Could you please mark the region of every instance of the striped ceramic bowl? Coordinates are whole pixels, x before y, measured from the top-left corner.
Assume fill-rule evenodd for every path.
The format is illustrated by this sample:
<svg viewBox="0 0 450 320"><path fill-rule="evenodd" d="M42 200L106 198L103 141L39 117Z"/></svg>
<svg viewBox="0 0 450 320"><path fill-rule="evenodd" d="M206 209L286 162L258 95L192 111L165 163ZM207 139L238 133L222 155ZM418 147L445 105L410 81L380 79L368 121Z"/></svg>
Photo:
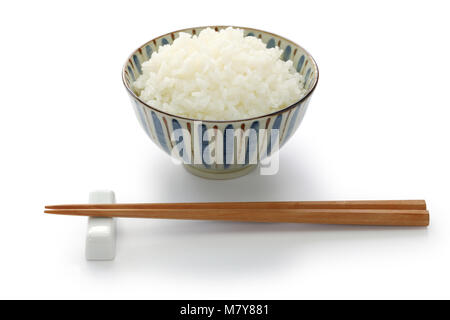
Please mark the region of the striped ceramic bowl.
<svg viewBox="0 0 450 320"><path fill-rule="evenodd" d="M282 147L294 133L299 126L304 116L313 92L318 82L318 68L312 56L305 50L295 43L277 35L256 29L240 27L246 36L254 36L259 38L270 47L278 46L283 50L282 59L286 60L291 59L297 71L304 75L306 95L297 102L283 109L273 113L257 117L239 120L227 120L216 121L192 119L167 113L149 105L140 99L132 87L132 83L142 72L141 67L160 46L172 43L178 36L180 32L197 34L207 26L180 30L160 36L146 43L133 52L125 63L122 74L123 81L130 97L138 120L147 135L164 151L182 160L186 168L192 173L206 178L223 179L241 176L249 172L256 167L261 160L273 153L275 147ZM228 26L209 26L217 30L225 28ZM260 129L266 129L267 134L260 134Z"/></svg>

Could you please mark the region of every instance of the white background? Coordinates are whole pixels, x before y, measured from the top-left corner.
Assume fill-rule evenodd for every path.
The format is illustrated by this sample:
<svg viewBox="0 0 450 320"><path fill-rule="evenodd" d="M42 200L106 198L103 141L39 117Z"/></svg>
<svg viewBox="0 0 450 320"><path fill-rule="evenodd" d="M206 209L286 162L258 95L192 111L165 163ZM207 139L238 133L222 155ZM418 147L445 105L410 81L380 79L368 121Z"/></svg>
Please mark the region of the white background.
<svg viewBox="0 0 450 320"><path fill-rule="evenodd" d="M168 1L5 1L0 4L1 60L0 93L0 173L1 203L0 258L0 298L255 298L450 298L450 216L448 203L450 192L449 112L450 30L448 1L231 1ZM193 176L174 164L146 136L138 124L121 80L121 68L128 55L141 44L161 34L187 27L216 24L249 26L280 34L304 46L316 59L322 74L305 118L297 133L281 151L281 169L276 176L260 176L256 173L231 181L208 181ZM430 228L365 227L176 221L120 220L116 261L93 263L84 261L85 218L43 215L44 204L86 202L90 189L114 189L119 202L140 202L383 199L426 199L431 213Z"/></svg>

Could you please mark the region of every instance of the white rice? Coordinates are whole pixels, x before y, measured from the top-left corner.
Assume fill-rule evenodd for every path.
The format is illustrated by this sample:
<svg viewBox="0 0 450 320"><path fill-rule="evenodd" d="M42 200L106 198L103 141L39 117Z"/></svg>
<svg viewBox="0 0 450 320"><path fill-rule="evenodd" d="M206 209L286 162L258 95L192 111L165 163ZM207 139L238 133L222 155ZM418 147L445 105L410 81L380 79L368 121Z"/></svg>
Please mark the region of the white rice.
<svg viewBox="0 0 450 320"><path fill-rule="evenodd" d="M150 59L142 64L143 73L134 83L134 89L142 100L151 106L171 114L203 120L228 120L243 119L268 114L288 106L299 100L305 93L302 76L294 69L290 60L285 62L280 59L283 50L277 47L268 49L261 39L250 36L244 37L243 30L231 28L224 29L217 32L210 28L201 31L197 37L183 32L172 44L160 47L158 52L154 52Z"/></svg>

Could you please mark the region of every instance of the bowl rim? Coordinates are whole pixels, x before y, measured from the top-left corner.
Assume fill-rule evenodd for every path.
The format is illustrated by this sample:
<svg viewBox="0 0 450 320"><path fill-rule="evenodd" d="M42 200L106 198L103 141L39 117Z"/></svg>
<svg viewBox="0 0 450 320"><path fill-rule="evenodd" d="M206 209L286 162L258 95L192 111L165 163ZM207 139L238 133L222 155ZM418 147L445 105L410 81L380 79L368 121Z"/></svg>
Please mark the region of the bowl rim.
<svg viewBox="0 0 450 320"><path fill-rule="evenodd" d="M144 43L134 50L132 52L128 57L122 69L122 81L129 94L135 99L151 110L176 118L191 121L199 121L209 123L230 123L250 121L267 117L271 117L281 113L283 113L293 108L302 102L306 101L312 94L316 88L319 77L319 70L316 62L311 54L301 46L294 42L286 38L270 32L259 29L248 27L225 25L213 25L209 26L202 26L185 28L170 32L156 37ZM300 48L301 48L312 62L314 68L317 74L314 83L304 96L292 104L284 108L271 113L261 115L249 118L226 120L209 120L190 118L166 112L151 106L139 98L130 87L125 80L125 76L128 62L132 59L134 54L140 49L150 43L154 42L158 39L163 37L170 36L175 33L184 32L194 29L217 28L226 28L228 27L250 30L267 34L277 37L291 43Z"/></svg>

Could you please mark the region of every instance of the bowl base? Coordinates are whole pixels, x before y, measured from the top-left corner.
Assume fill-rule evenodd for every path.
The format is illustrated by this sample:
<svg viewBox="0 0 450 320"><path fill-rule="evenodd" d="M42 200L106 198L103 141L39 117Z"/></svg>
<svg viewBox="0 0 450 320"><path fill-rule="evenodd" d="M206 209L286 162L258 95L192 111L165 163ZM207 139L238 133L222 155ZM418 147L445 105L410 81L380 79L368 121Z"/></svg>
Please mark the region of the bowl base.
<svg viewBox="0 0 450 320"><path fill-rule="evenodd" d="M219 180L231 179L240 177L246 175L258 167L258 165L256 164L247 165L240 167L236 169L218 170L214 170L202 168L192 165L184 164L185 169L192 174L198 176L202 178L210 179Z"/></svg>

